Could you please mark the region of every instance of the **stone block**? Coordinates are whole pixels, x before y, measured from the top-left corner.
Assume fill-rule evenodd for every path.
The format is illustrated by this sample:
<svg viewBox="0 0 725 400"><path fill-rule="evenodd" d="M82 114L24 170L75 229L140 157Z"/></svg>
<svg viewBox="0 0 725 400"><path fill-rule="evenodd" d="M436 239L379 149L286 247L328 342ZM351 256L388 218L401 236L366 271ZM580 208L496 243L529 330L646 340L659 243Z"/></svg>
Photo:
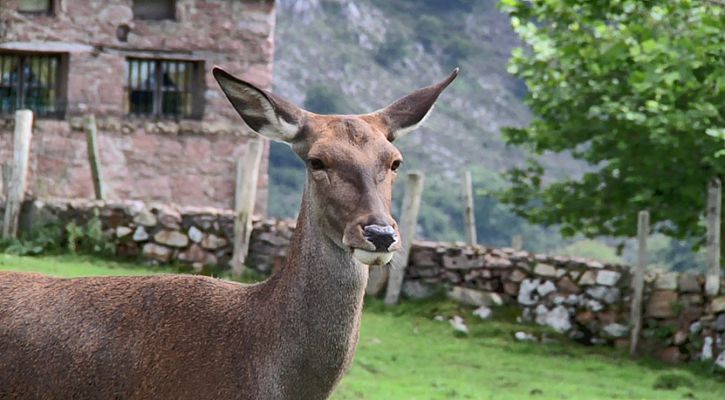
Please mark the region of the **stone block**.
<svg viewBox="0 0 725 400"><path fill-rule="evenodd" d="M454 286L448 293L448 297L456 301L473 306L490 306L503 304L501 297L497 294L492 292L488 292L471 289L458 286Z"/></svg>
<svg viewBox="0 0 725 400"><path fill-rule="evenodd" d="M661 273L656 276L655 281L655 285L654 285L656 289L665 290L677 290L677 284L678 278L677 273Z"/></svg>
<svg viewBox="0 0 725 400"><path fill-rule="evenodd" d="M167 247L153 243L148 243L143 246L142 251L142 255L144 258L161 262L166 262L170 261L172 253L171 249Z"/></svg>
<svg viewBox="0 0 725 400"><path fill-rule="evenodd" d="M534 268L534 273L540 276L547 277L556 277L557 271L555 267L549 264L543 263L538 263Z"/></svg>
<svg viewBox="0 0 725 400"><path fill-rule="evenodd" d="M133 222L139 225L147 227L151 227L155 226L158 222L156 217L150 210L143 208L145 209L140 210L133 219Z"/></svg>
<svg viewBox="0 0 725 400"><path fill-rule="evenodd" d="M517 268L518 269L514 269L509 277L509 280L517 283L522 281L527 278L528 275L523 271L522 270Z"/></svg>
<svg viewBox="0 0 725 400"><path fill-rule="evenodd" d="M203 233L195 226L191 226L188 231L188 235L191 241L195 243L200 243L203 238Z"/></svg>
<svg viewBox="0 0 725 400"><path fill-rule="evenodd" d="M508 296L516 297L518 293L518 284L517 284L513 282L504 282L503 285L503 289L505 294L510 295Z"/></svg>
<svg viewBox="0 0 725 400"><path fill-rule="evenodd" d="M208 234L202 239L201 243L201 247L208 250L214 250L218 249L227 245L227 241L226 239L212 234Z"/></svg>
<svg viewBox="0 0 725 400"><path fill-rule="evenodd" d="M719 296L712 300L711 305L711 312L715 314L725 312L725 296Z"/></svg>
<svg viewBox="0 0 725 400"><path fill-rule="evenodd" d="M557 282L557 287L559 292L565 294L579 294L581 291L580 287L576 285L572 279L566 275Z"/></svg>
<svg viewBox="0 0 725 400"><path fill-rule="evenodd" d="M134 231L130 228L125 226L117 226L115 230L115 236L118 238L122 238L127 236L133 232Z"/></svg>
<svg viewBox="0 0 725 400"><path fill-rule="evenodd" d="M587 270L581 276L578 283L581 285L585 286L590 285L594 285L596 282L596 275L595 271Z"/></svg>
<svg viewBox="0 0 725 400"><path fill-rule="evenodd" d="M702 288L699 280L697 275L689 273L684 273L679 276L678 283L679 291L687 293L701 293Z"/></svg>
<svg viewBox="0 0 725 400"><path fill-rule="evenodd" d="M177 231L173 230L163 230L158 232L154 236L154 241L160 244L165 245L172 247L181 248L186 247L189 243L189 238L185 235Z"/></svg>
<svg viewBox="0 0 725 400"><path fill-rule="evenodd" d="M646 315L650 317L659 318L671 318L677 315L675 306L679 299L678 293L671 290L658 290L653 292L652 292L647 302L646 309Z"/></svg>
<svg viewBox="0 0 725 400"><path fill-rule="evenodd" d="M537 287L536 292L542 297L544 297L551 293L556 291L556 286L550 281L545 281Z"/></svg>
<svg viewBox="0 0 725 400"><path fill-rule="evenodd" d="M596 278L596 282L598 285L611 286L615 286L621 277L621 273L615 271L607 270L602 270L598 271Z"/></svg>
<svg viewBox="0 0 725 400"><path fill-rule="evenodd" d="M191 263L199 263L203 265L212 265L212 266L217 264L217 258L214 254L207 252L201 248L198 244L192 244L189 248L184 251L180 252L177 257L179 260Z"/></svg>
<svg viewBox="0 0 725 400"><path fill-rule="evenodd" d="M607 336L611 338L622 338L627 336L629 332L629 328L624 325L616 323L612 323L605 325L602 329Z"/></svg>
<svg viewBox="0 0 725 400"><path fill-rule="evenodd" d="M132 239L137 242L145 241L149 239L149 236L144 227L145 226L138 226L133 235Z"/></svg>

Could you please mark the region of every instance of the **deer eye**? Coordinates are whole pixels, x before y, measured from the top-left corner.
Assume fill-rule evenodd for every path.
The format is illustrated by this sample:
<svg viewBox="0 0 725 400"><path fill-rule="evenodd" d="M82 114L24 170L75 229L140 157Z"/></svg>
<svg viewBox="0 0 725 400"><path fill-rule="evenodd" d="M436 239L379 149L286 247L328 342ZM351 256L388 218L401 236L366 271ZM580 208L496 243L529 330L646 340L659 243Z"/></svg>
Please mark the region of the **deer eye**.
<svg viewBox="0 0 725 400"><path fill-rule="evenodd" d="M397 171L400 166L401 166L402 162L401 160L396 160L392 163L391 168L392 171Z"/></svg>
<svg viewBox="0 0 725 400"><path fill-rule="evenodd" d="M308 161L311 169L314 171L324 170L326 167L324 163L321 159L315 158L310 158Z"/></svg>

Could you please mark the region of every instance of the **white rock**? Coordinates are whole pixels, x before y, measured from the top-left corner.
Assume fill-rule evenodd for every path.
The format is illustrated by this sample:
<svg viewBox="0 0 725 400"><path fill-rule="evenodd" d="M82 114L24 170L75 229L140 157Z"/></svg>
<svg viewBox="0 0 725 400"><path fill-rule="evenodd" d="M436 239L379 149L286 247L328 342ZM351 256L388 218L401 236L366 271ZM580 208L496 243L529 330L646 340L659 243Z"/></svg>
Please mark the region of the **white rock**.
<svg viewBox="0 0 725 400"><path fill-rule="evenodd" d="M580 301L579 296L578 296L574 294L570 294L566 299L565 302L568 305L575 305L579 304Z"/></svg>
<svg viewBox="0 0 725 400"><path fill-rule="evenodd" d="M713 351L712 349L713 345L713 341L712 337L707 336L709 337L705 337L701 354L701 360L705 361L713 358Z"/></svg>
<svg viewBox="0 0 725 400"><path fill-rule="evenodd" d="M588 302L587 300L586 307L589 308L591 311L596 312L600 311L603 309L603 305L599 302L595 300L589 300Z"/></svg>
<svg viewBox="0 0 725 400"><path fill-rule="evenodd" d="M695 321L697 322L692 323L689 328L690 333L695 334L699 333L702 329L702 325L700 321Z"/></svg>
<svg viewBox="0 0 725 400"><path fill-rule="evenodd" d="M566 299L564 296L558 295L553 298L553 303L556 305L566 304Z"/></svg>
<svg viewBox="0 0 725 400"><path fill-rule="evenodd" d="M203 237L203 233L198 229L194 226L191 226L188 231L188 235L191 241L195 243L199 243L202 241Z"/></svg>
<svg viewBox="0 0 725 400"><path fill-rule="evenodd" d="M567 331L571 329L570 315L566 308L562 306L557 306L547 314L545 322L547 326L549 326L558 332L562 333Z"/></svg>
<svg viewBox="0 0 725 400"><path fill-rule="evenodd" d="M532 335L528 333L521 331L515 332L515 336L516 340L521 341L535 341L535 337Z"/></svg>
<svg viewBox="0 0 725 400"><path fill-rule="evenodd" d="M466 333L466 334L469 332L467 327L462 317L455 315L457 316L455 316L449 320L450 325L454 328L453 329L459 332Z"/></svg>
<svg viewBox="0 0 725 400"><path fill-rule="evenodd" d="M725 351L724 351L720 353L715 362L716 363L714 364L723 369L725 369Z"/></svg>
<svg viewBox="0 0 725 400"><path fill-rule="evenodd" d="M473 314L477 316L482 319L486 320L490 318L492 315L492 311L489 307L483 306L480 307L473 311Z"/></svg>
<svg viewBox="0 0 725 400"><path fill-rule="evenodd" d="M130 234L133 230L127 227L123 226L117 226L115 230L115 234L117 238L121 238L126 236Z"/></svg>
<svg viewBox="0 0 725 400"><path fill-rule="evenodd" d="M534 311L536 316L535 317L535 322L540 325L546 325L546 319L549 312L549 310L545 305L541 304L539 304L535 309Z"/></svg>
<svg viewBox="0 0 725 400"><path fill-rule="evenodd" d="M156 216L152 212L147 209L143 209L134 217L133 221L137 224L149 227L155 226L158 222Z"/></svg>
<svg viewBox="0 0 725 400"><path fill-rule="evenodd" d="M534 293L539 285L539 279L524 279L520 285L519 292L517 297L517 301L521 304L526 305L533 305L537 303L537 297Z"/></svg>
<svg viewBox="0 0 725 400"><path fill-rule="evenodd" d="M539 285L536 289L540 296L544 297L545 296L552 292L556 291L556 286L550 281L545 281L543 284Z"/></svg>
<svg viewBox="0 0 725 400"><path fill-rule="evenodd" d="M612 286L616 285L619 280L621 276L621 273L615 271L607 270L602 270L598 272L596 279L596 283L600 285L608 286Z"/></svg>
<svg viewBox="0 0 725 400"><path fill-rule="evenodd" d="M435 321L444 321L446 320L444 316L440 315L436 315L434 318Z"/></svg>
<svg viewBox="0 0 725 400"><path fill-rule="evenodd" d="M134 241L144 241L149 239L149 235L148 234L143 226L139 226L134 233L132 237Z"/></svg>
<svg viewBox="0 0 725 400"><path fill-rule="evenodd" d="M612 323L607 325L603 328L604 332L609 336L615 338L625 337L629 331L628 327L621 324L616 323Z"/></svg>

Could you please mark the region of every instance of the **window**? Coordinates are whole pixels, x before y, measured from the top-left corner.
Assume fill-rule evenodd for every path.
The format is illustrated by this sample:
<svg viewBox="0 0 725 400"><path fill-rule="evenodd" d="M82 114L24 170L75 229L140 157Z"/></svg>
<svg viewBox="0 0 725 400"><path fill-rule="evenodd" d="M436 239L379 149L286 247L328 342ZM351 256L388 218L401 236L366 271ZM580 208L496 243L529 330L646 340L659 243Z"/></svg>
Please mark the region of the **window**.
<svg viewBox="0 0 725 400"><path fill-rule="evenodd" d="M25 13L50 14L52 14L53 10L52 6L53 0L20 0L18 7L18 11Z"/></svg>
<svg viewBox="0 0 725 400"><path fill-rule="evenodd" d="M202 96L195 96L196 93L202 93L201 88L203 65L199 62L172 60L161 60L129 58L126 90L127 94L127 110L128 114L139 116L151 116L171 118L198 118L201 113L202 104L201 100Z"/></svg>
<svg viewBox="0 0 725 400"><path fill-rule="evenodd" d="M65 103L62 99L61 94L65 83L61 77L61 66L64 56L57 54L5 53L0 51L0 114L12 114L18 109L26 108L30 109L38 116L63 116L65 109Z"/></svg>
<svg viewBox="0 0 725 400"><path fill-rule="evenodd" d="M135 19L148 20L154 20L175 19L175 0L133 0L133 13Z"/></svg>

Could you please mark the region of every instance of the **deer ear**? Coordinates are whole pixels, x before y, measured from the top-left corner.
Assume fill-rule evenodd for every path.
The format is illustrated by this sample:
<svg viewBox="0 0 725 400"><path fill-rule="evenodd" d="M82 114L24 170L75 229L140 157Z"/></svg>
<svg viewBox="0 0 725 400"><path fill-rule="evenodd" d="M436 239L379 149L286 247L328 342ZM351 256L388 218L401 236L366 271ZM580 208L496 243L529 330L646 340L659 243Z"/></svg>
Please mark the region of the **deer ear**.
<svg viewBox="0 0 725 400"><path fill-rule="evenodd" d="M298 136L305 119L305 111L282 98L235 77L218 67L214 67L212 71L213 75L228 99L247 125L255 132L270 139L285 142L291 142Z"/></svg>
<svg viewBox="0 0 725 400"><path fill-rule="evenodd" d="M455 68L447 78L440 82L431 86L416 90L410 94L397 100L385 108L377 111L372 114L388 127L388 140L393 141L416 129L426 120L433 108L434 103L445 88L458 76L459 68Z"/></svg>

